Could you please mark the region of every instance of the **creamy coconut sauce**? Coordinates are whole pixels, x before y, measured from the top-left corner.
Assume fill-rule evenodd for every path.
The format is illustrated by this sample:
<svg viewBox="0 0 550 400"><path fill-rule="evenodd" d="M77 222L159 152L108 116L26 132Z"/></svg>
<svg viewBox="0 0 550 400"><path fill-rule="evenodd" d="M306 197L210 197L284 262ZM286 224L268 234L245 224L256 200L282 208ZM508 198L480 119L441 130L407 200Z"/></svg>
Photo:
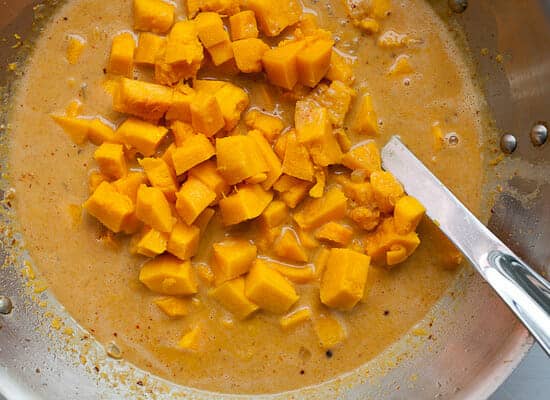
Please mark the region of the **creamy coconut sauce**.
<svg viewBox="0 0 550 400"><path fill-rule="evenodd" d="M88 196L88 176L95 167L91 161L94 146L77 147L50 118L51 113L60 112L75 98L83 103L83 115L102 115L115 123L122 118L111 110L111 98L103 86L111 39L114 33L132 28L132 1L69 0L45 29L20 83L11 120L13 126L10 157L10 172L16 192L16 209L29 252L57 298L74 318L103 343L114 341L121 349L125 359L146 370L183 385L228 393L258 393L282 391L319 383L367 362L399 338L426 314L454 279L457 270L447 268L448 248L434 224L424 220L418 230L422 243L413 256L392 270L370 269L368 295L352 312L338 314L346 328L348 338L327 357L310 324L302 324L288 333L280 329L277 316L262 313L246 321L232 321L229 314L202 290L197 297L200 301L186 317L172 321L151 302L159 296L147 290L137 279L143 258L129 255L124 242L116 239L112 244L101 238L99 224L86 214L78 224L69 211L71 205L80 205ZM318 14L320 26L330 30L340 39L336 46L356 55L356 88L368 88L382 124L377 142L382 146L392 134L399 134L407 145L474 211L479 209L483 178L481 144L480 98L468 75L466 63L446 28L426 2L418 0L394 1L391 16L384 21L382 29L405 33L419 41L415 45L390 50L379 48L374 38L363 34L346 21L345 11L338 0L319 2L306 0L305 5ZM293 117L289 104L265 104L257 83L239 76L238 83L251 91L251 104L278 111L288 123ZM200 321L207 342L198 353L178 351L175 346L178 339ZM444 133L457 132L459 144L434 152L431 125L438 120ZM87 42L79 63L70 66L65 56L69 34L78 35ZM221 224L215 220L210 226L195 262L204 262L212 243L224 236ZM386 72L399 54L409 54L414 72L390 78ZM302 302L311 303L320 296L312 286L297 285ZM184 14L178 1L178 14Z"/></svg>

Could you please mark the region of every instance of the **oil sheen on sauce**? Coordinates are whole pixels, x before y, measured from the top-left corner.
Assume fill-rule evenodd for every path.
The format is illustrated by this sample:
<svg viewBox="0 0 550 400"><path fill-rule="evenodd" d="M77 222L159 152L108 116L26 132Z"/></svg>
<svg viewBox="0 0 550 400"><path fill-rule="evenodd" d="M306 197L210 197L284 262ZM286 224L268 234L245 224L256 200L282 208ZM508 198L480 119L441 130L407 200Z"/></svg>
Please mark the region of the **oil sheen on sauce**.
<svg viewBox="0 0 550 400"><path fill-rule="evenodd" d="M69 0L51 21L40 38L19 87L11 120L13 127L10 156L10 175L16 191L16 209L28 250L54 294L73 316L103 344L115 340L128 361L157 375L187 386L227 393L259 393L284 391L318 383L355 368L373 358L402 335L424 316L455 278L456 270L445 268L446 247L434 225L424 221L418 229L422 244L409 260L390 271L381 270L371 273L372 287L365 300L350 313L342 314L348 337L344 344L333 350L330 359L318 345L316 336L310 324L303 324L289 333L282 331L277 322L278 316L263 314L242 322L231 323L228 314L203 292L199 293L200 302L186 318L169 320L151 301L157 297L140 284L137 278L142 259L128 254L124 243L108 245L99 238L97 221L85 216L80 224L75 225L68 210L70 205L81 204L88 195L87 176L94 167L91 162L93 146L76 147L49 117L49 113L62 111L71 100L78 99L83 103L83 115L103 115L112 121L120 122L121 116L111 112L111 99L102 86L112 36L120 30L132 30L131 0ZM419 40L414 46L389 50L377 47L375 38L359 33L346 19L341 2L306 0L305 5L318 14L320 26L331 30L338 39L338 47L356 55L356 89L368 88L374 100L377 113L383 124L377 142L382 146L392 134L399 134L407 145L474 211L479 209L483 178L480 148L482 124L478 116L482 102L469 76L465 61L446 28L426 2L421 0L394 1L391 16L384 21L382 29L405 33ZM207 344L199 354L176 350L176 341L200 320ZM239 78L239 84L247 87L251 94L251 103L279 112L289 123L293 117L290 108L280 104L263 104L256 81ZM430 127L438 120L445 132L457 132L459 144L434 153ZM69 33L86 39L87 45L77 65L68 65L65 55ZM407 53L415 71L405 76L388 77L387 71L398 55ZM197 260L204 261L212 243L225 235L215 220L210 227ZM312 288L298 287L302 299L319 298ZM182 6L178 1L178 13L182 16Z"/></svg>

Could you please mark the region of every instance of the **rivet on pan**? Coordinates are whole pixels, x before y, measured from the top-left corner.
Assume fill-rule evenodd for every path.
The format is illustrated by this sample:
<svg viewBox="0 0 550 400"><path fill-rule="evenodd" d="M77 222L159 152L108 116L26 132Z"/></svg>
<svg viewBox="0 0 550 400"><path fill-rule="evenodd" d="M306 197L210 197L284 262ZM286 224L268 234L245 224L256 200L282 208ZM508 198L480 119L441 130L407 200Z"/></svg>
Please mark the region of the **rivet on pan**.
<svg viewBox="0 0 550 400"><path fill-rule="evenodd" d="M530 137L532 142L534 146L539 146L543 145L547 141L548 135L548 128L545 122L538 122L531 128Z"/></svg>
<svg viewBox="0 0 550 400"><path fill-rule="evenodd" d="M465 11L468 6L468 0L448 0L448 5L451 10L456 13L462 13Z"/></svg>
<svg viewBox="0 0 550 400"><path fill-rule="evenodd" d="M9 297L1 295L0 296L0 313L3 314L8 314L12 311L13 307L12 303Z"/></svg>
<svg viewBox="0 0 550 400"><path fill-rule="evenodd" d="M504 134L501 138L500 143L500 147L503 152L509 154L513 153L517 147L517 140L515 136L511 134Z"/></svg>
<svg viewBox="0 0 550 400"><path fill-rule="evenodd" d="M113 342L111 342L107 344L106 349L107 355L111 357L111 358L118 359L122 358L122 352L118 346Z"/></svg>

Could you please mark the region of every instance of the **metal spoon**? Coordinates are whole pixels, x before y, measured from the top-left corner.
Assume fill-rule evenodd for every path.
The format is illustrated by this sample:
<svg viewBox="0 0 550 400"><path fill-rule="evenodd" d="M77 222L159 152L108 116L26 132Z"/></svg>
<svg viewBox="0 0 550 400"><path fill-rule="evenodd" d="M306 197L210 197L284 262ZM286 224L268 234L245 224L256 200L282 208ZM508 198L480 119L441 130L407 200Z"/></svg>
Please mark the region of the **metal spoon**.
<svg viewBox="0 0 550 400"><path fill-rule="evenodd" d="M407 193L417 198L425 207L427 215L438 224L441 229L464 255L524 324L550 357L550 283L523 262L469 211L406 147L397 136L393 136L381 151L383 168L392 173L403 185Z"/></svg>

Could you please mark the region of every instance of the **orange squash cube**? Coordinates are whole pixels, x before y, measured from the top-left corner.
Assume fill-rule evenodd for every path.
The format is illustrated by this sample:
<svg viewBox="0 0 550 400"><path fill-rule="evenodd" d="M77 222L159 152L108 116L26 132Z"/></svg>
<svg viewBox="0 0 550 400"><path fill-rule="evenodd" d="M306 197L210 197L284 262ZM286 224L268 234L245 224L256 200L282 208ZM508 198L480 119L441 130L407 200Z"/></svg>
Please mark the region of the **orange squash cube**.
<svg viewBox="0 0 550 400"><path fill-rule="evenodd" d="M192 127L198 132L210 137L214 135L225 126L225 122L223 116L219 103L213 95L203 91L199 91L195 96L194 100L190 106Z"/></svg>
<svg viewBox="0 0 550 400"><path fill-rule="evenodd" d="M287 311L298 301L299 297L291 283L277 271L269 267L265 261L257 259L254 263L249 273L245 279L245 294L247 298L263 309L275 313L283 313Z"/></svg>
<svg viewBox="0 0 550 400"><path fill-rule="evenodd" d="M260 308L245 296L245 282L244 278L238 278L236 279L230 280L213 289L208 292L210 296L216 300L239 319L244 319Z"/></svg>
<svg viewBox="0 0 550 400"><path fill-rule="evenodd" d="M134 30L148 31L156 33L166 33L171 27L174 21L174 6L161 0L134 0Z"/></svg>
<svg viewBox="0 0 550 400"><path fill-rule="evenodd" d="M377 145L374 141L368 141L370 142L354 148L344 155L342 159L342 164L347 167L353 170L364 170L369 178L374 171L381 171L381 163L380 152Z"/></svg>
<svg viewBox="0 0 550 400"><path fill-rule="evenodd" d="M323 78L327 73L329 69L332 51L332 46L335 44L333 40L320 39L308 44L297 56L298 81L302 84L309 87L315 87Z"/></svg>
<svg viewBox="0 0 550 400"><path fill-rule="evenodd" d="M265 209L273 198L273 192L267 192L258 184L247 184L238 187L235 193L219 201L219 205L223 223L227 226L235 224L258 217Z"/></svg>
<svg viewBox="0 0 550 400"><path fill-rule="evenodd" d="M332 248L329 256L328 261L323 274L320 287L320 293L321 301L327 306L343 310L351 310L363 296L369 268L370 264L370 257L366 255L347 249L340 249Z"/></svg>
<svg viewBox="0 0 550 400"><path fill-rule="evenodd" d="M232 42L232 47L233 53L237 67L242 73L254 73L262 71L262 58L269 49L269 47L263 40L256 38L250 38L246 39L243 39Z"/></svg>
<svg viewBox="0 0 550 400"><path fill-rule="evenodd" d="M202 134L198 134L189 137L183 141L183 143L172 152L172 159L176 174L176 175L180 175L184 173L199 164L209 159L215 155L215 149L207 137Z"/></svg>
<svg viewBox="0 0 550 400"><path fill-rule="evenodd" d="M173 90L161 85L130 79L122 78L116 88L113 98L113 109L118 112L133 115L149 121L157 121L165 115L172 103Z"/></svg>
<svg viewBox="0 0 550 400"><path fill-rule="evenodd" d="M159 188L170 202L175 202L175 194L177 190L177 184L173 170L169 166L162 158L143 158L138 160L139 165L142 166L148 179L152 186Z"/></svg>
<svg viewBox="0 0 550 400"><path fill-rule="evenodd" d="M307 230L315 228L333 220L337 220L342 218L346 215L347 199L343 192L337 187L333 187L327 191L324 196L318 199L310 199L299 212L294 214L294 219L301 228Z"/></svg>
<svg viewBox="0 0 550 400"><path fill-rule="evenodd" d="M215 279L216 285L238 277L248 272L252 263L256 259L257 251L256 246L245 240L240 240L230 239L223 242L213 244L213 256L214 262L212 265L215 275Z"/></svg>
<svg viewBox="0 0 550 400"><path fill-rule="evenodd" d="M373 191L375 201L381 211L385 213L391 213L394 209L394 207L398 200L405 194L402 186L390 172L382 171L374 171L370 176L370 181Z"/></svg>
<svg viewBox="0 0 550 400"><path fill-rule="evenodd" d="M229 185L233 185L246 179L268 171L269 169L260 149L256 142L252 137L243 135L231 136L216 139L216 147L217 169Z"/></svg>
<svg viewBox="0 0 550 400"><path fill-rule="evenodd" d="M351 242L354 233L353 229L348 226L343 225L333 221L331 221L319 228L316 232L315 237L320 240L324 240L340 246L347 246Z"/></svg>
<svg viewBox="0 0 550 400"><path fill-rule="evenodd" d="M290 90L295 86L298 81L298 73L297 58L299 53L304 49L306 45L305 41L298 41L267 50L262 57L262 63L266 72L269 82L277 86Z"/></svg>
<svg viewBox="0 0 550 400"><path fill-rule="evenodd" d="M394 222L397 232L401 234L405 234L416 230L416 228L421 220L426 210L418 200L413 197L407 195L402 197L396 202L394 210Z"/></svg>
<svg viewBox="0 0 550 400"><path fill-rule="evenodd" d="M229 40L229 36L224 27L223 22L219 14L214 12L201 12L195 17L194 21L197 28L198 36L205 48L209 49L216 45Z"/></svg>
<svg viewBox="0 0 550 400"><path fill-rule="evenodd" d="M145 185L141 185L138 190L136 202L136 215L138 219L154 229L161 232L171 232L172 229L175 222L175 219L172 214L171 208L166 198L161 190L155 187L148 187Z"/></svg>
<svg viewBox="0 0 550 400"><path fill-rule="evenodd" d="M194 256L198 250L200 235L200 229L195 226L190 226L180 221L178 221L171 232L167 242L166 249L168 252L182 260L187 260Z"/></svg>
<svg viewBox="0 0 550 400"><path fill-rule="evenodd" d="M287 27L296 23L299 22L302 12L301 3L295 0L281 0L277 2L275 7L271 0L249 0L246 2L247 8L254 11L260 30L267 36L277 36Z"/></svg>
<svg viewBox="0 0 550 400"><path fill-rule="evenodd" d="M286 134L287 140L282 167L282 172L288 175L307 181L313 182L314 178L314 168L308 152L305 146L299 143L294 133L290 132Z"/></svg>
<svg viewBox="0 0 550 400"><path fill-rule="evenodd" d="M116 135L121 138L125 144L134 148L144 156L148 157L154 154L160 142L166 135L168 131L164 126L158 126L133 118L127 118L116 131Z"/></svg>
<svg viewBox="0 0 550 400"><path fill-rule="evenodd" d="M278 257L289 260L297 262L308 262L308 256L304 249L298 240L294 232L289 229L285 229L282 235L274 245L274 252Z"/></svg>
<svg viewBox="0 0 550 400"><path fill-rule="evenodd" d="M132 201L129 197L117 192L115 188L110 183L103 181L97 188L87 201L83 205L87 212L96 218L104 225L112 231L116 233L124 229L125 222L134 212L134 205Z"/></svg>
<svg viewBox="0 0 550 400"><path fill-rule="evenodd" d="M133 70L133 62L135 47L134 37L129 33L125 32L118 35L113 38L110 56L108 69L110 73L131 77Z"/></svg>
<svg viewBox="0 0 550 400"><path fill-rule="evenodd" d="M216 193L198 179L191 177L181 186L179 191L176 195L176 209L178 213L187 224L191 225L197 218L216 198Z"/></svg>
<svg viewBox="0 0 550 400"><path fill-rule="evenodd" d="M231 40L234 41L245 39L254 38L258 38L258 31L257 24L255 16L254 11L250 10L245 10L233 15L229 17L229 21L231 34Z"/></svg>
<svg viewBox="0 0 550 400"><path fill-rule="evenodd" d="M172 255L166 254L157 257L145 263L142 267L139 274L139 279L147 288L156 293L176 296L189 295L197 293L197 280L192 267L189 261L182 261Z"/></svg>
<svg viewBox="0 0 550 400"><path fill-rule="evenodd" d="M198 179L216 193L217 199L222 198L222 196L228 193L230 189L230 187L219 172L216 166L216 162L212 160L208 160L190 169L187 176Z"/></svg>
<svg viewBox="0 0 550 400"><path fill-rule="evenodd" d="M139 34L138 45L135 51L134 56L134 61L136 64L143 65L152 66L155 64L157 56L163 51L166 44L166 40L165 38L152 33L147 32L143 32Z"/></svg>
<svg viewBox="0 0 550 400"><path fill-rule="evenodd" d="M128 171L123 147L121 144L103 143L98 147L94 153L94 158L98 164L101 172L106 176L113 179L118 179L126 175Z"/></svg>

